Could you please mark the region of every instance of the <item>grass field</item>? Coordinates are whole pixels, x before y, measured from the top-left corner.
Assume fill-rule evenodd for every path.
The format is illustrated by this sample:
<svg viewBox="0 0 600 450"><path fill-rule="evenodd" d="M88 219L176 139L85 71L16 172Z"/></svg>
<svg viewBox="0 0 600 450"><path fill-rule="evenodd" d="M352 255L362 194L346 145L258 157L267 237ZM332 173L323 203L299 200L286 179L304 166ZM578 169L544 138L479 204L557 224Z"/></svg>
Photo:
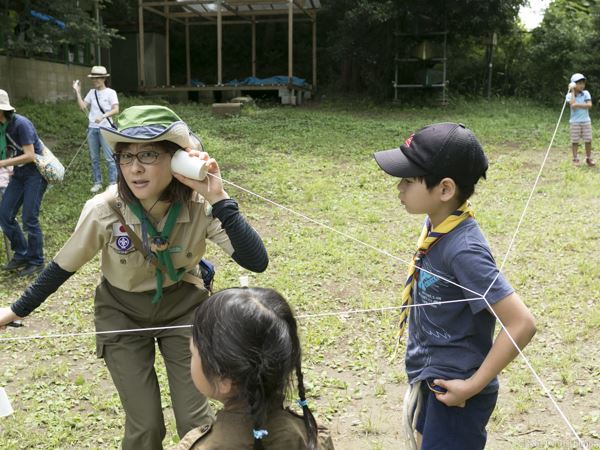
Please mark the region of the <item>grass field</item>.
<svg viewBox="0 0 600 450"><path fill-rule="evenodd" d="M272 260L265 274L250 274L251 285L274 287L290 300L299 316L310 401L320 421L330 428L338 449L401 449L400 414L405 382L402 345L398 357L390 363L399 311L343 314L350 310L398 306L407 263L411 257L423 217L407 215L397 199L394 180L380 171L371 156L374 151L399 145L414 130L434 121L461 121L475 131L491 160L487 180L481 182L472 200L476 216L488 238L498 263L503 262L506 276L536 316L539 331L524 353L587 446L600 449L600 407L596 385L600 379L600 194L600 168L572 167L569 151L567 117L563 121L510 253L506 254L546 152L562 105L544 107L517 101L472 102L456 101L446 108L375 105L355 102L330 102L296 108L269 105L247 108L239 118L215 119L207 106L186 103L172 106L204 140L207 149L221 163L223 178L400 258L401 262L233 187L226 188L263 237ZM0 385L8 391L16 414L0 419L0 449L45 449L118 448L123 418L118 397L103 363L96 359L93 336L0 342ZM52 188L44 199L42 217L48 259L57 251L73 229L91 184L87 146L82 146L87 121L72 103L51 105L17 104L19 112L31 118L42 136L65 164L71 162L64 184ZM488 429L490 449L550 449L577 448L579 444L521 358L502 373L499 402ZM93 293L99 274L98 258L89 262L18 329L1 334L0 338L41 334L93 331ZM207 257L217 264L217 288L235 286L244 271L213 246ZM30 280L17 279L0 273L0 303L3 307L19 296ZM163 393L168 429L166 448L177 440L166 387ZM147 101L131 98L123 100L122 107ZM333 316L309 317L325 312L341 312Z"/></svg>

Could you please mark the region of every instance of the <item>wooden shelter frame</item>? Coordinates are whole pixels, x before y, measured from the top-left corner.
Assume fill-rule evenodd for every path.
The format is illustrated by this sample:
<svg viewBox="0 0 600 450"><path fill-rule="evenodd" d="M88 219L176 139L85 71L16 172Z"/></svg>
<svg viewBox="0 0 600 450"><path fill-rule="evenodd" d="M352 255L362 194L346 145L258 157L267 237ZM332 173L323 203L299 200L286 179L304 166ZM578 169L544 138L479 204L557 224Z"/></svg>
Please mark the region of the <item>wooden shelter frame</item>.
<svg viewBox="0 0 600 450"><path fill-rule="evenodd" d="M194 91L241 91L287 89L289 95L295 97L295 91L313 91L317 85L317 11L320 7L320 0L138 0L139 37L138 48L138 87L140 91L159 93ZM256 78L256 25L269 22L288 22L288 84L242 85L229 85L223 83L223 64L222 60L223 26L228 25L251 25L251 49L252 76ZM217 26L217 83L213 85L192 86L190 49L190 30L191 26ZM145 78L144 37L144 11L165 17L165 52L166 86L147 86ZM312 84L298 85L293 83L294 69L293 60L294 22L312 22ZM187 83L183 86L171 86L170 67L170 28L171 22L183 25L185 29L186 74Z"/></svg>

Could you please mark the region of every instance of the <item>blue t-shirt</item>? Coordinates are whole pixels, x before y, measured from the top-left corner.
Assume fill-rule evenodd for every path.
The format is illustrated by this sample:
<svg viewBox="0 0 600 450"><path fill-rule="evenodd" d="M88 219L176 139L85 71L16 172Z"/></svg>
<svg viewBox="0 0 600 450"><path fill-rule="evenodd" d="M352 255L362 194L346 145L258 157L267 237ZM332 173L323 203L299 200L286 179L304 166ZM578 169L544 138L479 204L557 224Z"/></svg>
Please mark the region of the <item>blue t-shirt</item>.
<svg viewBox="0 0 600 450"><path fill-rule="evenodd" d="M30 120L23 116L18 114L14 114L7 127L7 146L9 158L10 157L18 156L23 154L21 147L26 145L33 144L35 153L42 155L42 146L34 126ZM17 144L16 146L12 144L11 139Z"/></svg>
<svg viewBox="0 0 600 450"><path fill-rule="evenodd" d="M582 123L591 122L591 119L589 115L589 110L580 108L575 109L571 108L570 111L570 123ZM586 90L584 90L575 96L575 101L579 104L583 104L587 102L591 102L591 94ZM566 96L566 101L569 102L571 101L571 93L569 92Z"/></svg>
<svg viewBox="0 0 600 450"><path fill-rule="evenodd" d="M405 362L409 383L431 378L448 379L467 379L479 368L492 346L496 318L488 311L485 301L481 299L474 301L450 303L444 305L418 306L411 309L409 317L409 330ZM487 242L476 221L470 217L433 245L422 260L422 268L438 276L420 271L413 292L413 304L423 304L481 297L486 291L494 279L499 275L486 296L488 303L494 304L514 291L498 269ZM498 391L498 382L495 378L481 393ZM449 280L477 293L465 290L438 277Z"/></svg>

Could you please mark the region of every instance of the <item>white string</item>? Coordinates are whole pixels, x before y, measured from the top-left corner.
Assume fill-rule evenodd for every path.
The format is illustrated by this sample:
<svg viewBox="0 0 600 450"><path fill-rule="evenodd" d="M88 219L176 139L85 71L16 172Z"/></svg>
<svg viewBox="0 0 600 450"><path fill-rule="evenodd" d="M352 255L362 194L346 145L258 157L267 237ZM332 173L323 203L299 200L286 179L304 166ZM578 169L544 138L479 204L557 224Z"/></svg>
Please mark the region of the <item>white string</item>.
<svg viewBox="0 0 600 450"><path fill-rule="evenodd" d="M207 174L238 189L256 197L288 212L342 236L350 240L373 250L390 258L409 265L409 267L414 265L414 261L408 261L363 241L351 235L338 230L328 225L318 221L304 214L278 203L259 194L242 187L234 183L216 175L209 173ZM433 272L423 268L414 266L416 269L431 275L439 279L462 289L475 295L479 298L483 298L482 294Z"/></svg>
<svg viewBox="0 0 600 450"><path fill-rule="evenodd" d="M525 205L516 228L513 234L505 255L499 268L499 271L490 285L483 295L485 297L496 281L506 262L511 251L521 226L524 220L527 210L540 179L547 160L561 121L566 105L566 100L564 103L552 137L537 175L532 188Z"/></svg>
<svg viewBox="0 0 600 450"><path fill-rule="evenodd" d="M167 326L159 327L97 331L41 335L34 335L5 338L0 338L0 342L5 341L18 341L53 338L77 337L110 334L129 333L151 331L158 331L193 327L190 323L189 325ZM324 317L329 316L345 316L349 315L373 312L381 312L409 308L442 305L485 300L478 296L477 298L459 299L440 302L434 302L422 304L415 304L400 306L394 306L352 310L342 311L335 311L320 313L295 315L296 319L307 319Z"/></svg>
<svg viewBox="0 0 600 450"><path fill-rule="evenodd" d="M525 205L516 228L514 232L503 260L495 277L485 292L483 296L488 308L498 321L504 331L513 345L517 350L519 354L559 414L579 443L582 448L586 450L588 448L564 413L551 393L528 359L524 354L489 303L486 297L489 291L497 280L508 258L526 214L532 198L540 179L563 116L566 105L565 100L550 142L528 198Z"/></svg>
<svg viewBox="0 0 600 450"><path fill-rule="evenodd" d="M562 410L529 361L519 347L489 303L486 296L498 277L506 262L526 213L540 178L565 110L566 102L564 102L556 127L537 176L505 255L496 276L483 295L452 281L419 267L416 268L467 291L476 294L477 298L468 300L464 298L462 301L484 300L506 334L550 400L580 444L584 449L588 449ZM306 220L353 241L406 264L409 262L385 251L325 224L249 190L215 175L208 173L212 176L247 193L255 196L266 202L274 205ZM300 316L298 317L316 317L330 315L340 315L363 312L368 312L397 309L401 309L402 305L398 307L389 307L364 310L355 310L344 313L339 312ZM29 339L52 337L64 337L111 333L111 332L99 332L77 333L59 335L37 336L29 337ZM148 329L120 330L112 331L112 333L148 330L168 329L170 327L157 327ZM25 339L23 338L0 338L0 341ZM434 303L412 306L428 306ZM177 328L188 327L192 325L184 325ZM446 304L453 301L439 303Z"/></svg>
<svg viewBox="0 0 600 450"><path fill-rule="evenodd" d="M496 281L502 270L506 262L526 213L542 173L561 121L567 103L563 101L563 105L555 129L538 173L514 233L512 237L507 251L495 277L489 286L481 297L486 303L489 309L493 314L517 351L542 388L561 417L578 441L582 448L587 449L586 445L581 438L533 367L528 359L521 350L505 326L491 306L486 297L489 291ZM336 233L362 245L366 246L390 257L405 263L407 262L386 251L377 248L329 226L288 208L262 196L221 178L221 180L233 186L276 206ZM443 280L475 294L480 296L480 294L451 281L420 267L416 267L417 270L421 270ZM212 177L220 178L216 176L209 173Z"/></svg>
<svg viewBox="0 0 600 450"><path fill-rule="evenodd" d="M87 140L87 136L86 136L75 153L75 154L68 164L65 168L64 176L66 177L66 175L73 162L74 162ZM53 187L58 185L52 184L48 186L47 191L50 191Z"/></svg>

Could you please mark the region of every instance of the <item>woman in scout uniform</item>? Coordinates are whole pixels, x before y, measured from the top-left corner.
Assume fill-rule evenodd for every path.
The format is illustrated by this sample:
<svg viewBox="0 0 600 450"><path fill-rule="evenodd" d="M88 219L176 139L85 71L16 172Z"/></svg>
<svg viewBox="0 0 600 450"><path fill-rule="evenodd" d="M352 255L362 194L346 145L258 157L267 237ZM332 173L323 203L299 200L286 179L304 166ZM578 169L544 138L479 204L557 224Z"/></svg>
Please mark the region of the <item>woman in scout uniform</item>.
<svg viewBox="0 0 600 450"><path fill-rule="evenodd" d="M306 400L301 363L301 349L294 315L286 300L274 290L263 288L232 288L215 293L196 310L190 343L192 378L199 392L223 403L224 407L218 414L214 425L206 424L189 432L174 450L201 450L216 449L333 450L333 444L323 428L318 432L316 422ZM286 389L291 385L294 373L299 397L297 403L302 407L302 417L283 407Z"/></svg>
<svg viewBox="0 0 600 450"><path fill-rule="evenodd" d="M87 202L72 236L36 280L10 308L0 309L0 327L29 314L73 274L100 250L102 278L95 295L95 322L97 331L190 325L194 309L209 296L198 273L198 262L205 252L206 238L217 244L244 268L257 272L265 271L268 263L266 251L260 238L239 212L237 204L224 191L217 162L202 151L188 150L192 155L205 160L209 175L201 182L171 173L171 157L177 149L201 148L200 143L176 114L163 106L136 106L126 109L120 116L121 130L103 128L102 133L113 150L120 169L117 187L108 189ZM156 342L166 365L173 410L179 435L183 436L193 428L212 421L212 412L205 397L198 395L190 376L189 328L165 329L97 335L97 355L104 359L119 393L126 415L123 449L144 450L161 449L165 431L159 387L154 365Z"/></svg>

